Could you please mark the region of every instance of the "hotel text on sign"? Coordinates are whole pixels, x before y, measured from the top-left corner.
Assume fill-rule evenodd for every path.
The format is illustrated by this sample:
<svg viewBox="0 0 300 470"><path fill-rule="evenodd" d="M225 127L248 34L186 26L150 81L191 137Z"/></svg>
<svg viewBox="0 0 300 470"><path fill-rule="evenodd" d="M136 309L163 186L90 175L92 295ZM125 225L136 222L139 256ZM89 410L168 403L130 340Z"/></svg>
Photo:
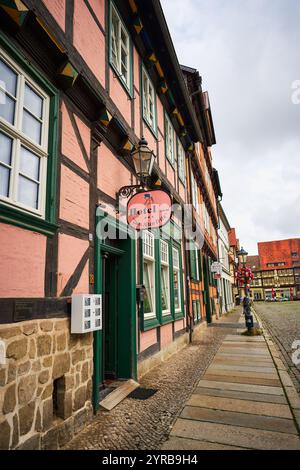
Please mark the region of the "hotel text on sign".
<svg viewBox="0 0 300 470"><path fill-rule="evenodd" d="M164 191L160 190L154 190L152 191L144 191L136 194L128 201L127 210L127 220L129 225L136 230L141 230L161 227L169 221L171 216L171 205L172 205L170 196Z"/></svg>

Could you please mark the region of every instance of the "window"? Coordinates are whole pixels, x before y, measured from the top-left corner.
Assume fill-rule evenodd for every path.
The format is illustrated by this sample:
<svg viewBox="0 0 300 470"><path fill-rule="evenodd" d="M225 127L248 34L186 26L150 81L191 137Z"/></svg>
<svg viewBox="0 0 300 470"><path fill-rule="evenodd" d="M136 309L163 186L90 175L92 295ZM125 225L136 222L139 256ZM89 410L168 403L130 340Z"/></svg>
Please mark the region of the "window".
<svg viewBox="0 0 300 470"><path fill-rule="evenodd" d="M169 259L169 247L167 242L161 240L160 243L161 267L161 295L162 315L170 315L170 282Z"/></svg>
<svg viewBox="0 0 300 470"><path fill-rule="evenodd" d="M207 232L210 234L211 230L210 229L210 217L205 203L203 201L203 210L204 226Z"/></svg>
<svg viewBox="0 0 300 470"><path fill-rule="evenodd" d="M155 105L156 107L155 98L155 91L151 81L144 67L142 69L142 91L143 113L143 117L152 130L156 133L156 112Z"/></svg>
<svg viewBox="0 0 300 470"><path fill-rule="evenodd" d="M195 323L199 321L200 321L201 317L200 312L200 301L198 300L193 300L192 303L193 314L194 322Z"/></svg>
<svg viewBox="0 0 300 470"><path fill-rule="evenodd" d="M297 252L292 252L292 256L293 258L297 258L299 255L299 253Z"/></svg>
<svg viewBox="0 0 300 470"><path fill-rule="evenodd" d="M156 314L155 303L155 264L154 241L154 236L151 232L145 231L143 234L143 283L145 287L144 304L144 318L147 319L155 318Z"/></svg>
<svg viewBox="0 0 300 470"><path fill-rule="evenodd" d="M180 264L179 259L180 255L179 253L179 249L178 249L174 247L172 248L173 264L173 275L174 297L174 301L175 313L181 311L181 292L180 271Z"/></svg>
<svg viewBox="0 0 300 470"><path fill-rule="evenodd" d="M130 45L130 41L129 36L125 28L115 7L111 3L111 22L110 53L110 57L111 63L118 74L119 77L125 85L127 89L130 89L131 83L131 68Z"/></svg>
<svg viewBox="0 0 300 470"><path fill-rule="evenodd" d="M183 147L179 139L178 140L178 174L180 179L184 184L185 182L185 152Z"/></svg>
<svg viewBox="0 0 300 470"><path fill-rule="evenodd" d="M191 173L191 185L192 199L192 203L197 212L198 212L199 207L198 196L198 189L196 181L193 173Z"/></svg>
<svg viewBox="0 0 300 470"><path fill-rule="evenodd" d="M0 187L0 200L8 205L13 206L45 219L46 190L48 147L49 115L49 107L50 99L38 85L13 62L5 55L0 53Z"/></svg>
<svg viewBox="0 0 300 470"><path fill-rule="evenodd" d="M174 165L175 159L175 142L174 138L175 132L170 120L166 113L165 115L165 138L166 156L169 161L172 165Z"/></svg>
<svg viewBox="0 0 300 470"><path fill-rule="evenodd" d="M299 265L299 261L292 261L293 268L294 267L300 266Z"/></svg>
<svg viewBox="0 0 300 470"><path fill-rule="evenodd" d="M193 248L193 249L190 250L190 271L191 279L198 281L200 280L199 259L199 253L197 248L195 244Z"/></svg>

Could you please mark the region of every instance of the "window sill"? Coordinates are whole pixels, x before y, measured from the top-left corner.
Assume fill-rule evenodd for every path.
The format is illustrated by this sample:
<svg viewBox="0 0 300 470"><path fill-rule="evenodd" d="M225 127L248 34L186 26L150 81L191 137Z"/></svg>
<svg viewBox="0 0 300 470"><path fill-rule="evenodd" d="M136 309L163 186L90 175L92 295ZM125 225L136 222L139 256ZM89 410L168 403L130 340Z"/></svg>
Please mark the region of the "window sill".
<svg viewBox="0 0 300 470"><path fill-rule="evenodd" d="M182 311L178 311L180 312L175 312L175 320L179 320L184 318L185 315L184 314Z"/></svg>
<svg viewBox="0 0 300 470"><path fill-rule="evenodd" d="M134 99L133 98L132 81L132 77L130 80L130 87L128 87L121 77L120 74L112 63L113 62L110 62L110 66L114 75L114 77L118 79L119 82L128 96L129 96L130 100Z"/></svg>
<svg viewBox="0 0 300 470"><path fill-rule="evenodd" d="M154 319L144 319L143 325L142 327L142 331L147 331L160 326L160 323L157 318L152 318Z"/></svg>
<svg viewBox="0 0 300 470"><path fill-rule="evenodd" d="M0 218L0 222L2 222L13 225L49 236L53 236L56 231L58 226L43 219L38 218L28 213L28 214L17 210L17 209L10 207L0 203L0 211L1 209Z"/></svg>
<svg viewBox="0 0 300 470"><path fill-rule="evenodd" d="M161 319L161 324L164 325L170 323L174 321L174 319L171 313L170 314L162 316Z"/></svg>
<svg viewBox="0 0 300 470"><path fill-rule="evenodd" d="M147 118L144 117L144 115L143 115L143 119L144 123L148 126L147 127L152 134L155 139L156 139L157 141L158 137L157 129L154 129L149 123L147 119Z"/></svg>

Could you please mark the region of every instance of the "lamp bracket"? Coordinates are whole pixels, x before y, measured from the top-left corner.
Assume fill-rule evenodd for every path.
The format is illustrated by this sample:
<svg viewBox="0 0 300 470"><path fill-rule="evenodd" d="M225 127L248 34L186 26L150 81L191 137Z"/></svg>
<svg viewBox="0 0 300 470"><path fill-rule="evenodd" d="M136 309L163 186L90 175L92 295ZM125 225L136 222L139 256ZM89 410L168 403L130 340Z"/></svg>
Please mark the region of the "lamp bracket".
<svg viewBox="0 0 300 470"><path fill-rule="evenodd" d="M144 188L144 184L141 184L137 185L133 185L125 186L121 187L117 193L117 199L121 198L120 197L124 198L128 198L129 197L133 194L135 190L139 189Z"/></svg>

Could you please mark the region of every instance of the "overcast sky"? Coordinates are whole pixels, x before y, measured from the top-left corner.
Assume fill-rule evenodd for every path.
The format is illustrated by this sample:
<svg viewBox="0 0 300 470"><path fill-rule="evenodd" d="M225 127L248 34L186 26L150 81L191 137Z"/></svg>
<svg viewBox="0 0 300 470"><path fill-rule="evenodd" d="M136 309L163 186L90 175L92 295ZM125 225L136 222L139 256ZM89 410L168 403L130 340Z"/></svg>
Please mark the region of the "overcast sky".
<svg viewBox="0 0 300 470"><path fill-rule="evenodd" d="M300 104L292 104L293 82L300 79L300 0L161 0L180 63L198 69L203 79L203 89L209 91L217 143L213 148L214 164L219 171L223 194L223 206L232 227L236 227L241 243L250 254L257 253L257 242L296 237L300 237Z"/></svg>

